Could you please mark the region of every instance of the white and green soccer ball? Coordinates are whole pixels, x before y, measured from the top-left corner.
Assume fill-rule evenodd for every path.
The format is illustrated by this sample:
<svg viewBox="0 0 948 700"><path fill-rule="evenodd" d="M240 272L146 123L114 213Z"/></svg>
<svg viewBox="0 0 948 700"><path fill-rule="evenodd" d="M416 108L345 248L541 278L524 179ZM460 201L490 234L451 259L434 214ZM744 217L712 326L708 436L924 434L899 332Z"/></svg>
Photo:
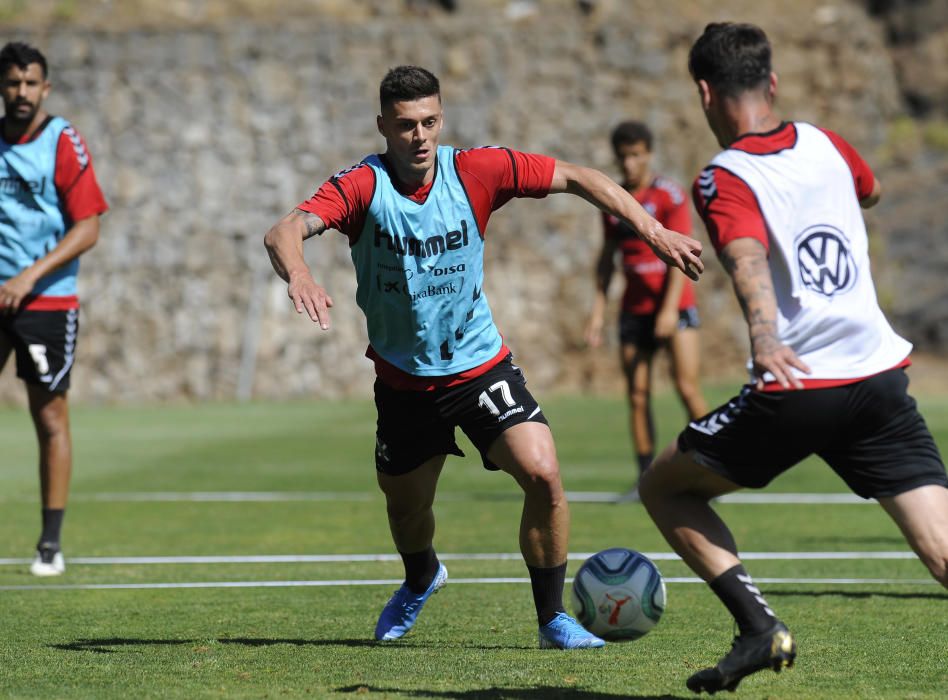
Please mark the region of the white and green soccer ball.
<svg viewBox="0 0 948 700"><path fill-rule="evenodd" d="M612 548L598 552L585 561L575 575L572 587L572 601L575 617L588 631L608 641L627 641L637 639L651 630L660 619L666 605L666 590L662 576L652 561L641 553L623 548Z"/></svg>

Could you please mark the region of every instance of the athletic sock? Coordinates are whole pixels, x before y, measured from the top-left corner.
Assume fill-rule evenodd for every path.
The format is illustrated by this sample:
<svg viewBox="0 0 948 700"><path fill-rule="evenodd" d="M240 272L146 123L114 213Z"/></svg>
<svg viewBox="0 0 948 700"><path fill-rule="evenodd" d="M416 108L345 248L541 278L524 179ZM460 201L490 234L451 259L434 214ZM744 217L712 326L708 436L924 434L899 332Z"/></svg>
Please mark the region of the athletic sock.
<svg viewBox="0 0 948 700"><path fill-rule="evenodd" d="M41 544L54 545L58 548L60 543L62 523L64 516L64 509L54 509L42 508L42 532L38 546Z"/></svg>
<svg viewBox="0 0 948 700"><path fill-rule="evenodd" d="M742 565L738 564L711 581L709 585L730 612L736 621L741 635L761 633L771 628L777 620L775 615Z"/></svg>
<svg viewBox="0 0 948 700"><path fill-rule="evenodd" d="M637 454L636 456L638 464L639 472L639 477L650 467L652 462L654 458L654 453L647 453L645 454Z"/></svg>
<svg viewBox="0 0 948 700"><path fill-rule="evenodd" d="M531 581L533 596L539 624L544 625L551 621L560 612L566 612L563 603L563 592L567 565L564 561L562 565L550 568L543 568L527 565Z"/></svg>
<svg viewBox="0 0 948 700"><path fill-rule="evenodd" d="M406 574L405 583L414 594L423 594L431 584L439 568L440 563L432 546L418 552L410 553L399 552L402 558Z"/></svg>

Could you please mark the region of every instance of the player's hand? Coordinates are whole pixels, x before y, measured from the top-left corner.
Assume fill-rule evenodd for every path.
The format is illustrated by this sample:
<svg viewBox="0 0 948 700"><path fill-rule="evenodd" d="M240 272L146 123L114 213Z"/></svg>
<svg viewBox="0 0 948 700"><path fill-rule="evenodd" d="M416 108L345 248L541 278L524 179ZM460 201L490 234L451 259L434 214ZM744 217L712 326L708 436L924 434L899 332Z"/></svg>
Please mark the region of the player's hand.
<svg viewBox="0 0 948 700"><path fill-rule="evenodd" d="M668 265L676 267L691 279L697 281L700 275L704 270L704 266L700 258L702 251L702 244L695 239L657 225L653 230L643 235L643 237L659 258Z"/></svg>
<svg viewBox="0 0 948 700"><path fill-rule="evenodd" d="M296 309L297 313L307 313L313 322L318 323L323 330L328 330L330 326L330 317L328 309L333 306L333 301L324 288L317 284L309 272L290 273L290 280L288 284L287 292Z"/></svg>
<svg viewBox="0 0 948 700"><path fill-rule="evenodd" d="M596 348L600 346L602 342L603 316L594 314L588 319L584 332L584 339L588 347L592 348Z"/></svg>
<svg viewBox="0 0 948 700"><path fill-rule="evenodd" d="M27 269L0 285L0 314L11 314L16 312L25 298L33 291L36 281Z"/></svg>
<svg viewBox="0 0 948 700"><path fill-rule="evenodd" d="M755 386L759 391L765 387L764 374L769 372L783 389L802 389L803 385L793 372L793 368L805 374L809 374L812 370L788 346L784 345L772 337L768 336L752 342L753 373L756 378Z"/></svg>
<svg viewBox="0 0 948 700"><path fill-rule="evenodd" d="M654 328L654 337L660 341L667 341L673 336L677 329L679 318L679 312L675 309L663 310L656 314Z"/></svg>

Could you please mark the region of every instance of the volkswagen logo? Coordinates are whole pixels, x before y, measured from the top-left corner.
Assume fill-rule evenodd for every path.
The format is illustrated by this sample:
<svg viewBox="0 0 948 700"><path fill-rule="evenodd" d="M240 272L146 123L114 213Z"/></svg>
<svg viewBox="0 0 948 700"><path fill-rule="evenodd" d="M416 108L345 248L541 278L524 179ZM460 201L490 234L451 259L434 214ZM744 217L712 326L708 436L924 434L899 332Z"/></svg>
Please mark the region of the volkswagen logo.
<svg viewBox="0 0 948 700"><path fill-rule="evenodd" d="M855 285L857 270L845 236L837 229L828 225L818 225L809 228L799 235L796 250L797 263L802 282L807 289L829 298L848 291Z"/></svg>

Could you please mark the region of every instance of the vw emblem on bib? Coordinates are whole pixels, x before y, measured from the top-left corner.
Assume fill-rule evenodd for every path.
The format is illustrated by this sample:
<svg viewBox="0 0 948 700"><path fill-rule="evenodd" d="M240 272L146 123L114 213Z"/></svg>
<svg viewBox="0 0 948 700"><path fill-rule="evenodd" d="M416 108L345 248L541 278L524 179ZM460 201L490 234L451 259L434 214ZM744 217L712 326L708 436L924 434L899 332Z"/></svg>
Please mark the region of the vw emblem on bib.
<svg viewBox="0 0 948 700"><path fill-rule="evenodd" d="M853 257L848 247L846 239L839 230L827 225L818 225L807 229L797 238L796 254L798 267L801 279L806 288L824 296L829 297L849 291L855 284L857 271Z"/></svg>

